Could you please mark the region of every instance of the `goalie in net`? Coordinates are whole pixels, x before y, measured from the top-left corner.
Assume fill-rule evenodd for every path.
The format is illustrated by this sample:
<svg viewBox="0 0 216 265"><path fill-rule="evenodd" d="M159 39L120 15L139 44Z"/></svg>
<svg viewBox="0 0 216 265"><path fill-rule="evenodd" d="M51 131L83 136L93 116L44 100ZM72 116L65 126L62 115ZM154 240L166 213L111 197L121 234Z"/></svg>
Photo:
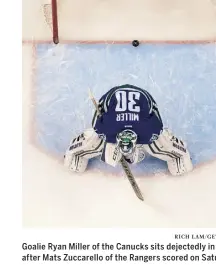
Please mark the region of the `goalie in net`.
<svg viewBox="0 0 216 265"><path fill-rule="evenodd" d="M77 172L84 172L87 167L89 159L98 156L106 163L112 166L116 166L120 161L123 155L127 162L134 164L138 163L144 160L146 153L159 159L166 161L171 175L181 175L185 173L190 172L193 168L189 152L185 143L174 135L169 129L163 128L163 123L156 103L152 96L147 91L132 85L121 85L113 88L100 98L98 107L100 114L96 111L94 115L91 128L72 140L65 154L64 163L70 170Z"/></svg>

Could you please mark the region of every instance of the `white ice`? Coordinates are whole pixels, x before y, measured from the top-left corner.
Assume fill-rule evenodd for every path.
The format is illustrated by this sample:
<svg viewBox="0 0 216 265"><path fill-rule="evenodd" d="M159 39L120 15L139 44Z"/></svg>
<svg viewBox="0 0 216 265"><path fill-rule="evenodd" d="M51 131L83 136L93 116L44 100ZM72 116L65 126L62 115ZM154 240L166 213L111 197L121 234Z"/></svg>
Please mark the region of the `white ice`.
<svg viewBox="0 0 216 265"><path fill-rule="evenodd" d="M62 166L61 162L44 153L32 144L30 131L31 113L32 65L34 58L34 48L31 42L23 44L23 222L24 226L93 227L214 227L216 223L215 203L216 199L215 187L216 183L215 177L216 161L210 162L198 167L190 174L181 178L176 178L166 175L143 178L138 178L137 181L145 197L144 203L136 198L127 180L123 175L117 177L112 174L100 174L97 169L79 175L70 173ZM67 40L79 39L96 40L112 39L121 40L137 38L145 40L172 39L216 39L216 10L211 1L198 0L194 1L177 1L165 0L161 6L161 1L121 1L89 0L85 10L79 1L73 1L73 7L70 0L63 0L60 7L60 32L62 39ZM23 33L24 41L34 39L44 41L51 39L51 35L49 29L44 22L39 2L27 0L23 2L24 22ZM116 18L119 22L116 27ZM98 17L96 11L100 11Z"/></svg>

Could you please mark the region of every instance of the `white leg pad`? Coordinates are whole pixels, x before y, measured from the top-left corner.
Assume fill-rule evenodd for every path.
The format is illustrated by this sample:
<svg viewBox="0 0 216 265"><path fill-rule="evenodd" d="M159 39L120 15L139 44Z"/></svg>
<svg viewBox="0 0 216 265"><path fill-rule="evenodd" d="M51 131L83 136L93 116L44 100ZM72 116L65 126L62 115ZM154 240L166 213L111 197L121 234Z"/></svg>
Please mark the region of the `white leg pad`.
<svg viewBox="0 0 216 265"><path fill-rule="evenodd" d="M86 172L84 171L86 170L88 163L88 159L84 157L80 157L77 155L73 155L71 158L71 160L69 166L69 170L74 171L80 173Z"/></svg>
<svg viewBox="0 0 216 265"><path fill-rule="evenodd" d="M88 129L82 134L76 138L71 141L69 146L65 154L64 159L64 165L72 171L79 172L81 172L80 173L85 171L87 167L89 159L100 155L103 149L104 144L104 140L97 135L93 129Z"/></svg>
<svg viewBox="0 0 216 265"><path fill-rule="evenodd" d="M173 159L169 161L167 161L168 168L171 174L175 176L179 176L187 173L192 171L193 169L193 165L190 158L189 157L185 157L181 156L180 158Z"/></svg>
<svg viewBox="0 0 216 265"><path fill-rule="evenodd" d="M189 151L188 151L185 143L174 136L170 130L166 129L164 129L159 136L157 140L153 141L153 143L148 145L145 145L145 150L151 155L157 158L162 160L167 161L168 167L169 170L172 175L181 175L186 173L192 171L193 167L190 156Z"/></svg>

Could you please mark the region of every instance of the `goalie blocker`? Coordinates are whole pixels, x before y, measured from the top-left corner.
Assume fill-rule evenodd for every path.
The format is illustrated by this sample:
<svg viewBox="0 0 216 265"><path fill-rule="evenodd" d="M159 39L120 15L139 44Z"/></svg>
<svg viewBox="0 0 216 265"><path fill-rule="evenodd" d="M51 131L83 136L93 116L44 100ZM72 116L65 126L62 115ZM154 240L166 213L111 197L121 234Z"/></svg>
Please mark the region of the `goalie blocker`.
<svg viewBox="0 0 216 265"><path fill-rule="evenodd" d="M191 160L190 155L184 142L173 135L171 131L167 129L163 129L157 139L156 139L150 144L137 144L134 148L133 152L124 158L130 163L135 164L141 162L145 157L146 152L152 156L167 162L168 168L170 173L175 176L184 174L191 171L193 167ZM87 167L89 159L96 157L101 156L101 160L112 166L116 166L119 162L123 155L118 145L111 143L106 143L103 137L102 137L95 132L94 129L88 129L82 134L72 140L68 149L65 154L64 165L72 171L79 172L84 172Z"/></svg>

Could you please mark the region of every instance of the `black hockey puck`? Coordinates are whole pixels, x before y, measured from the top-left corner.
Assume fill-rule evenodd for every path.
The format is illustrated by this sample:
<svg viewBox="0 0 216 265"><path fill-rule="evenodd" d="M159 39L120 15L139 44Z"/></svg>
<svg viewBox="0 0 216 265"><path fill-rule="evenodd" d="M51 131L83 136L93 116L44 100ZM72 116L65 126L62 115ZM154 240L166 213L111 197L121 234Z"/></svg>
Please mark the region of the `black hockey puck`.
<svg viewBox="0 0 216 265"><path fill-rule="evenodd" d="M135 47L139 46L139 41L137 40L133 40L132 45Z"/></svg>

